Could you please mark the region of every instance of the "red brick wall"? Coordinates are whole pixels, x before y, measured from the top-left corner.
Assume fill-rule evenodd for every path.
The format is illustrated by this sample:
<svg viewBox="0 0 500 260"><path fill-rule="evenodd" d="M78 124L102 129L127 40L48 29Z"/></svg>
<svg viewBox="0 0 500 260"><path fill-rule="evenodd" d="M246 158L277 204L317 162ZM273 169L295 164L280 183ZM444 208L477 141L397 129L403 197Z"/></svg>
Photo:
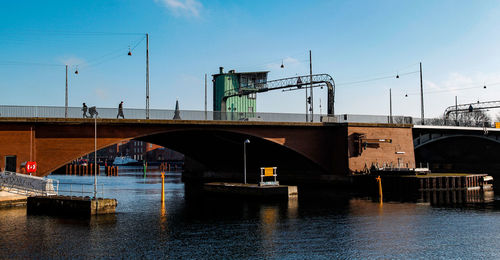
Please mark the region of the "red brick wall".
<svg viewBox="0 0 500 260"><path fill-rule="evenodd" d="M5 156L13 155L17 156L16 161L17 165L15 170L20 173L20 165L21 163L30 159L30 126L26 125L16 125L6 128L4 127L0 128L0 168L3 170L5 167ZM33 152L32 158L36 161L36 153ZM33 142L32 147L34 151L37 145Z"/></svg>
<svg viewBox="0 0 500 260"><path fill-rule="evenodd" d="M415 161L412 131L412 127L396 127L389 125L374 125L372 126L349 126L348 131L349 169L351 172L362 171L366 167L370 168L372 164L378 163L381 167L384 163L389 165L392 163L394 167L397 167L399 161L404 167L415 168ZM361 156L355 156L357 147L354 146L353 133L364 134L367 139L392 139L392 143L380 143L378 148L371 148L369 147L362 151Z"/></svg>
<svg viewBox="0 0 500 260"><path fill-rule="evenodd" d="M141 120L100 120L98 124L98 137L97 150L131 138L142 138L156 134L162 135L172 131L201 130L237 133L243 136L251 136L275 142L302 155L321 167L326 174L344 176L350 172L362 170L365 166L370 167L372 163L392 163L396 165L399 158L410 167L415 166L411 128L379 125L299 123L233 122L214 122L171 120L142 122ZM0 121L0 167L5 168L5 155L17 155L18 169L21 162L29 160L30 126L34 128L34 158L38 163L38 175L44 176L69 162L94 150L94 126L92 120L38 119L17 119L12 122ZM390 138L394 141L390 144L380 144L379 148L368 148L358 157L351 156L352 148L352 141L348 138L354 133L363 133L368 138ZM395 154L401 150L406 154ZM186 136L185 142L189 142L189 136ZM242 152L238 149L237 153Z"/></svg>

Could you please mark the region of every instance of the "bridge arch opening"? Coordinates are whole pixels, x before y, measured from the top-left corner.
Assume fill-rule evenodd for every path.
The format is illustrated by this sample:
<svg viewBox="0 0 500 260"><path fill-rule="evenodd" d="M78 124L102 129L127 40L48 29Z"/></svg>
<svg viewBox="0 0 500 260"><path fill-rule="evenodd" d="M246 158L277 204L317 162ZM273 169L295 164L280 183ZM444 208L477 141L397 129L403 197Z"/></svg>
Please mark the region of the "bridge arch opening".
<svg viewBox="0 0 500 260"><path fill-rule="evenodd" d="M242 176L243 168L243 142L248 138L252 142L247 145L247 168L249 181L258 179L260 167L274 166L278 167L278 178L282 180L290 180L300 178L307 178L307 175L314 174L324 173L324 170L318 165L304 155L282 144L253 135L235 131L207 130L178 130L154 134L141 137L136 139L143 141L160 145L179 152L185 155L186 159L186 169L189 174L197 175L206 172L212 173L215 179L237 179Z"/></svg>
<svg viewBox="0 0 500 260"><path fill-rule="evenodd" d="M500 141L483 136L457 135L455 136L445 136L425 143L416 147L415 152L415 158L418 166L421 162L425 166L428 162L432 172L477 173L483 173L496 174L500 172L500 162L497 160L500 153Z"/></svg>
<svg viewBox="0 0 500 260"><path fill-rule="evenodd" d="M203 177L207 173L215 179L225 179L238 180L243 171L243 141L248 138L252 141L247 147L247 168L249 181L257 181L261 167L278 166L278 179L282 181L305 179L312 174L324 174L325 170L306 156L286 146L286 142L275 141L237 131L223 130L189 129L191 130L175 130L163 131L128 139L160 146L184 155L184 158L189 176L195 178ZM59 167L88 154L94 152L91 150L74 154L73 157ZM125 140L122 140L100 149L107 149L115 147Z"/></svg>

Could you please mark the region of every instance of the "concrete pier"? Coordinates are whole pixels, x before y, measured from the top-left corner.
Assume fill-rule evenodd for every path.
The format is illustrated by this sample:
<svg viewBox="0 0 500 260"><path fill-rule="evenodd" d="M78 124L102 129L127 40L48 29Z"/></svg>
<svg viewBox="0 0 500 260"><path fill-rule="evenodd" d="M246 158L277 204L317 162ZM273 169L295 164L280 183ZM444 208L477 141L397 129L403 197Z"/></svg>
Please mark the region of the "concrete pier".
<svg viewBox="0 0 500 260"><path fill-rule="evenodd" d="M278 185L276 186L259 186L256 184L230 183L226 182L213 182L211 183L205 183L203 186L203 190L208 193L224 195L231 195L251 197L264 198L289 198L298 196L298 191L297 186Z"/></svg>
<svg viewBox="0 0 500 260"><path fill-rule="evenodd" d="M0 208L11 207L21 206L25 206L27 202L27 196L18 195L3 191L0 191Z"/></svg>
<svg viewBox="0 0 500 260"><path fill-rule="evenodd" d="M96 200L89 197L52 196L36 196L32 197L29 197L27 201L27 210L28 214L64 215L71 215L85 217L95 215L115 213L117 203L117 199L109 199L99 198Z"/></svg>

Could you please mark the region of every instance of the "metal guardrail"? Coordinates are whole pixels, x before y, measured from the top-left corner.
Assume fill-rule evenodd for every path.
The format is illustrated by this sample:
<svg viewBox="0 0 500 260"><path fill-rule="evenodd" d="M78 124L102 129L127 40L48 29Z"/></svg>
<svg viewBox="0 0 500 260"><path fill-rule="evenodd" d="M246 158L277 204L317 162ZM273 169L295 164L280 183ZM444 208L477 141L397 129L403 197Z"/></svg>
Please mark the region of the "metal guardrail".
<svg viewBox="0 0 500 260"><path fill-rule="evenodd" d="M6 171L0 173L0 188L5 191L11 193L27 196L44 196L57 195L59 188L59 180L50 179L18 173Z"/></svg>
<svg viewBox="0 0 500 260"><path fill-rule="evenodd" d="M76 183L60 183L59 195L70 196L70 197L83 196L85 195L89 197L93 197L94 195L94 184ZM97 187L97 192L96 196L99 198L100 197L104 197L104 184L98 184Z"/></svg>
<svg viewBox="0 0 500 260"><path fill-rule="evenodd" d="M209 111L185 110L179 110L180 117L184 120L203 120L238 121L253 121L276 122L306 122L306 115L295 113L271 113L249 112L229 112ZM48 106L16 106L0 105L0 118L4 117L27 118L65 118L66 111L65 107ZM341 115L329 116L328 119L326 114L315 114L313 118L313 122L320 122L324 121L335 122L383 123L391 123L389 116L366 115L353 115L349 114ZM150 109L150 114L149 119L164 120L172 120L175 114L175 110ZM146 109L125 109L123 109L125 119L146 119ZM118 108L97 108L98 118L105 119L110 119L117 118ZM80 107L68 107L67 112L67 118L85 118ZM416 121L411 117L393 116L393 123L411 123ZM86 117L91 118L87 111Z"/></svg>
<svg viewBox="0 0 500 260"><path fill-rule="evenodd" d="M187 120L232 121L252 121L275 122L306 122L306 114L290 113L271 113L249 112L229 112L209 111L187 110L179 110L180 119ZM0 105L0 117L29 118L85 118L81 107L67 107L67 116L65 116L66 108L54 106L18 106ZM345 114L333 115L319 114L315 114L313 118L313 122L365 123L399 123L421 125L421 118L417 118L404 116L367 115ZM150 109L149 119L156 120L172 120L175 115L175 110ZM146 109L125 108L123 111L125 119L146 119ZM97 108L98 118L105 119L116 119L118 114L118 108ZM452 126L456 125L454 121L437 118L425 118L425 125L443 126L448 125ZM484 122L471 123L465 126L484 126ZM486 122L486 127L490 127L490 123ZM91 118L87 111L86 117Z"/></svg>

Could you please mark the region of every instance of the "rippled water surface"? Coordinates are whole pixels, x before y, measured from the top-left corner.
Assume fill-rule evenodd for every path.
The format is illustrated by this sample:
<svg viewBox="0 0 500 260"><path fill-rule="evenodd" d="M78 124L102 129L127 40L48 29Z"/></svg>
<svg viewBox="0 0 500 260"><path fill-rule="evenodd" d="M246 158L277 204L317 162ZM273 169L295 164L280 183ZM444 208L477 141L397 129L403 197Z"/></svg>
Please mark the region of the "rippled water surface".
<svg viewBox="0 0 500 260"><path fill-rule="evenodd" d="M163 206L160 199L161 187L159 174L154 172L144 179L140 172L131 171L118 177L100 177L99 182L105 184L104 192L107 197L117 198L119 203L116 215L94 217L89 220L42 216L27 216L25 207L0 210L0 259L23 258L174 258L195 258L199 259L220 258L258 258L275 259L292 258L299 259L322 258L413 258L500 258L500 207L496 201L483 206L453 208L411 203L386 203L382 205L369 199L356 198L339 192L302 192L298 200L267 202L256 202L227 198L213 198L202 196L186 196L184 185L180 180L180 174L170 174L166 179L166 200ZM93 183L93 177L50 176L64 182Z"/></svg>

